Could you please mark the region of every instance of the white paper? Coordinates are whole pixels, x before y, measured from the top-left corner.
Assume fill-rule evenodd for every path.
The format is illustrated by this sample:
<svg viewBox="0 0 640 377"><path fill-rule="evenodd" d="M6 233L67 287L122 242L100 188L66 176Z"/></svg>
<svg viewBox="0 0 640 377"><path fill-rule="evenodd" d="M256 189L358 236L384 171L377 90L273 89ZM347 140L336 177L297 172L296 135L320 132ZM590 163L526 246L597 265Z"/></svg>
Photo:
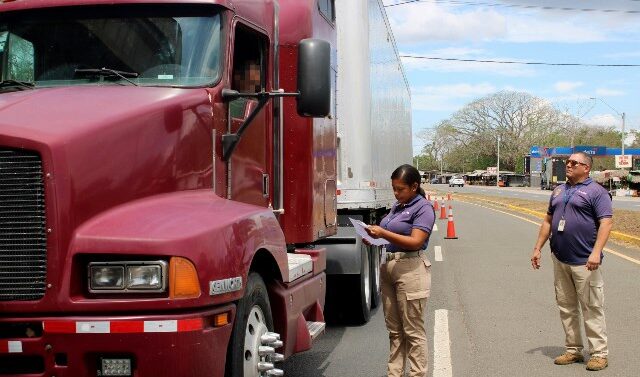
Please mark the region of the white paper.
<svg viewBox="0 0 640 377"><path fill-rule="evenodd" d="M368 225L360 220L349 218L355 229L357 234L361 236L362 238L367 240L371 245L381 246L385 245L390 243L386 239L380 238L376 239L369 236L365 229Z"/></svg>

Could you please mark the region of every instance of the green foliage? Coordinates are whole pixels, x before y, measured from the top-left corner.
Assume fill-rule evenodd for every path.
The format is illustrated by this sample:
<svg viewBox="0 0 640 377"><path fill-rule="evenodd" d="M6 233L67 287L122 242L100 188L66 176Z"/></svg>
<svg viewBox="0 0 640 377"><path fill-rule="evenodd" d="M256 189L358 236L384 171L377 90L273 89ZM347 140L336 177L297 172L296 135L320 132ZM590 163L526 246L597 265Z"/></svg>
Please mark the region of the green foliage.
<svg viewBox="0 0 640 377"><path fill-rule="evenodd" d="M471 171L496 165L498 150L498 135L500 139L500 169L522 173L524 169L523 157L528 154L533 145L545 146L594 145L611 147L620 146L621 134L613 127L599 127L586 125L579 119L555 108L547 101L522 92L502 91L478 99L466 105L449 118L417 136L424 140L426 145L421 154L424 158L424 165L420 164L422 170L430 169L439 170L439 163L442 159L445 170L456 172ZM609 161L601 161L607 165Z"/></svg>

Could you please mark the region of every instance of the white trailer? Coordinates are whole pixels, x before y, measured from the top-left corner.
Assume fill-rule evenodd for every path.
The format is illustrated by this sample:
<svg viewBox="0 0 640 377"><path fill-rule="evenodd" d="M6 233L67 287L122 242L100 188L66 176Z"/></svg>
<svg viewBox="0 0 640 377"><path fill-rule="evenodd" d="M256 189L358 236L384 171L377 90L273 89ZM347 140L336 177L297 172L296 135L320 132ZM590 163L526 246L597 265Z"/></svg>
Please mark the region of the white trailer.
<svg viewBox="0 0 640 377"><path fill-rule="evenodd" d="M338 59L336 106L338 137L338 234L325 240L327 251L327 312L331 319L345 319L358 322L368 322L371 308L379 305L379 269L381 250L365 246L357 236L348 218L356 218L375 225L388 211L395 200L389 178L395 167L412 161L411 103L410 91L382 0L336 0L337 45Z"/></svg>

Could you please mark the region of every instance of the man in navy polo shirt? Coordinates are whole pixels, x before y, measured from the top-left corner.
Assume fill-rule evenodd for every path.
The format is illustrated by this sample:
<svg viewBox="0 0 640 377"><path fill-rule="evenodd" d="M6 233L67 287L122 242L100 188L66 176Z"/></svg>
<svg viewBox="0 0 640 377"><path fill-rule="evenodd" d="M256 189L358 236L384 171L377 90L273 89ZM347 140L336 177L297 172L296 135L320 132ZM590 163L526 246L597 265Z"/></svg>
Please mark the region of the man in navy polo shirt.
<svg viewBox="0 0 640 377"><path fill-rule="evenodd" d="M604 284L600 266L603 258L602 251L608 239L612 226L612 205L610 196L604 188L590 179L589 174L592 164L592 157L582 151L571 155L566 164L567 183L556 188L552 193L547 214L541 226L531 259L533 269L540 269L541 248L549 237L554 267L554 281L558 308L565 333L565 353L554 360L555 364L565 365L583 361L583 342L580 329L580 307L591 355L586 367L589 370L602 370L608 366L608 353L605 317L603 308L604 296Z"/></svg>

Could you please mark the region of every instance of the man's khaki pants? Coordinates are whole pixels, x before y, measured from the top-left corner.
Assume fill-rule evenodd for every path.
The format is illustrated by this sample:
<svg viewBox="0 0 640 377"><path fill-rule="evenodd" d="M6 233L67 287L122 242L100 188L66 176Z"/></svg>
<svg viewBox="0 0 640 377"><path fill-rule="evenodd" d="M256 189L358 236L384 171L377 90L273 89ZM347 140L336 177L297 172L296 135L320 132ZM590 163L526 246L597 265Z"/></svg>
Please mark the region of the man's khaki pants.
<svg viewBox="0 0 640 377"><path fill-rule="evenodd" d="M420 256L408 258L391 260L381 266L381 289L386 326L389 332L390 348L388 367L388 377L401 377L405 368L405 359L410 362L409 377L422 377L426 376L428 364L428 356L427 339L425 325L425 315L427 299L429 295L431 282L430 263L421 252Z"/></svg>
<svg viewBox="0 0 640 377"><path fill-rule="evenodd" d="M565 344L567 352L580 354L583 348L583 342L580 327L580 307L590 350L591 356L607 357L608 353L605 317L603 308L604 300L604 284L601 271L601 267L594 271L587 270L585 265L569 265L558 261L556 257L552 256L554 263L554 276L556 299L563 327L566 335Z"/></svg>

